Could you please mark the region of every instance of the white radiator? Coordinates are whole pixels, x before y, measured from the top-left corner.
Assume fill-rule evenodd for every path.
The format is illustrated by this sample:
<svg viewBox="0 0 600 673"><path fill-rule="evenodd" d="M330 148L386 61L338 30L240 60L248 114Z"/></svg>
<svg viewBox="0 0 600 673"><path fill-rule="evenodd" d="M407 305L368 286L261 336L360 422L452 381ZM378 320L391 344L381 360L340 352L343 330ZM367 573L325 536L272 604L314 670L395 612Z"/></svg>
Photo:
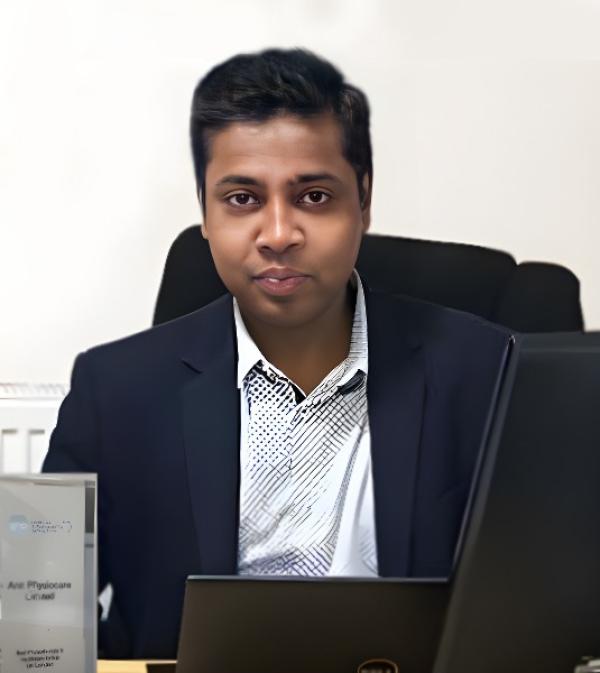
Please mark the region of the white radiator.
<svg viewBox="0 0 600 673"><path fill-rule="evenodd" d="M0 383L0 473L31 472L39 472L48 448L50 435L55 425L59 407L67 392L67 387L60 384L18 384Z"/></svg>

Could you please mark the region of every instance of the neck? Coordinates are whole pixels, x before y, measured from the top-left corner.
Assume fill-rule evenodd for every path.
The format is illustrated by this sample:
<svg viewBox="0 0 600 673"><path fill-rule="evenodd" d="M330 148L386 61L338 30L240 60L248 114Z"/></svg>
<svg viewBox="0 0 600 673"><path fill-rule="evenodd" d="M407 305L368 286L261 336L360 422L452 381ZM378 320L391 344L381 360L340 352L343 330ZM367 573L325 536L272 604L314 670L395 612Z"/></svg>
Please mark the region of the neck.
<svg viewBox="0 0 600 673"><path fill-rule="evenodd" d="M307 394L311 392L323 379L326 375L346 358L349 351L356 293L349 286L346 291L335 304L322 315L309 323L301 326L286 327L260 324L244 319L249 333L264 356Z"/></svg>

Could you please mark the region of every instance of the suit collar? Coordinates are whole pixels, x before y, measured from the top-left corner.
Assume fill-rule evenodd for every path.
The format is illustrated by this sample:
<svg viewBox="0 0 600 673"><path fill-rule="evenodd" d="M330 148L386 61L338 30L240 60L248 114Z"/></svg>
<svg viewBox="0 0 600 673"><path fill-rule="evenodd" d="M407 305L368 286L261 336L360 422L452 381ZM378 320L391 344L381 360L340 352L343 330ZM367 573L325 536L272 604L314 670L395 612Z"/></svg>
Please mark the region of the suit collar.
<svg viewBox="0 0 600 673"><path fill-rule="evenodd" d="M213 302L193 313L178 319L186 323L186 331L182 340L181 357L183 362L198 373L208 370L222 357L231 352L235 353L235 332L233 328L232 298L231 294L226 294Z"/></svg>

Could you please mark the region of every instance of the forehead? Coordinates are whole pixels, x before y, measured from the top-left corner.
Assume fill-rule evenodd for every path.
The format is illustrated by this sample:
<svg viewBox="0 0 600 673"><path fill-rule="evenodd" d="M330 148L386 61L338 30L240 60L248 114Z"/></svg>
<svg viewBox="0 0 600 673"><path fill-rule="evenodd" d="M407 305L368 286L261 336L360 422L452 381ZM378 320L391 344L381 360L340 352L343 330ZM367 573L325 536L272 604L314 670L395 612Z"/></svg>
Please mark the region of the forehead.
<svg viewBox="0 0 600 673"><path fill-rule="evenodd" d="M307 119L289 115L281 115L262 122L235 122L214 133L210 141L209 160L207 164L207 181L215 180L225 173L246 173L284 171L291 173L319 171L353 172L342 151L342 130L339 123L332 114L321 114Z"/></svg>

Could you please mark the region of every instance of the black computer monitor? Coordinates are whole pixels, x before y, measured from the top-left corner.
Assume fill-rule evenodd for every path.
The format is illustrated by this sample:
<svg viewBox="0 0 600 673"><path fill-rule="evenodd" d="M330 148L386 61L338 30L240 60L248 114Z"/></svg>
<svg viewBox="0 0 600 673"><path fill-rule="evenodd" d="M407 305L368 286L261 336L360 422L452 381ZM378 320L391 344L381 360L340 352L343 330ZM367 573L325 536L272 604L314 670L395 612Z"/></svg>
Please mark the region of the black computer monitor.
<svg viewBox="0 0 600 673"><path fill-rule="evenodd" d="M502 388L482 456L481 470L452 587L452 592L434 673L496 673L540 671L547 673L572 671L583 655L600 654L600 333L576 334L530 335L518 340Z"/></svg>

